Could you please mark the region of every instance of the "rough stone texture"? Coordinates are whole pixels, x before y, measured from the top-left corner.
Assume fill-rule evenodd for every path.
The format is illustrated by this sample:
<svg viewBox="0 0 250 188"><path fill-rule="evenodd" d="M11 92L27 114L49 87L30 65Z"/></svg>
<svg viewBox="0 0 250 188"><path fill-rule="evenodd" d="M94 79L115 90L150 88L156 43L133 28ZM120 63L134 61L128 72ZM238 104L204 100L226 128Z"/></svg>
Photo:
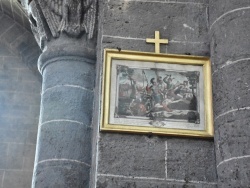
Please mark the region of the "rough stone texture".
<svg viewBox="0 0 250 188"><path fill-rule="evenodd" d="M31 183L33 167L36 145L35 146L39 113L40 99L41 84L37 75L39 73L35 73L27 67L26 62L23 62L21 56L19 56L15 53L16 49L12 49L5 45L0 37L0 114L0 188L26 188L30 187ZM5 23L0 20L0 24ZM17 36L13 35L12 37L16 38Z"/></svg>
<svg viewBox="0 0 250 188"><path fill-rule="evenodd" d="M34 173L32 186L37 188L42 187L88 187L89 181L89 175L91 160L91 136L92 132L91 127L93 99L93 93L94 81L88 83L86 79L94 80L94 63L90 64L84 59L64 56L58 57L48 65L40 60L40 65L47 65L42 69L43 79L40 121L38 135L37 148Z"/></svg>
<svg viewBox="0 0 250 188"><path fill-rule="evenodd" d="M0 40L1 44L3 44L0 48L3 54L3 46L16 55L20 55L20 59L24 60L23 61L30 70L39 77L42 78L37 70L37 60L41 52L37 44L33 35L30 30L26 28L21 24L16 21L5 12L0 11L0 21L1 25L0 30Z"/></svg>
<svg viewBox="0 0 250 188"><path fill-rule="evenodd" d="M214 71L220 68L225 64L249 57L250 52L249 51L249 41L250 43L249 32L250 27L249 25L250 9L246 10L238 11L227 15L218 21L213 27L211 31L211 50L214 52L211 56L211 60L213 64L213 69Z"/></svg>
<svg viewBox="0 0 250 188"><path fill-rule="evenodd" d="M28 23L27 15L21 7L22 7L18 0L0 0L0 11L2 11L11 18L28 30L31 31L29 21Z"/></svg>
<svg viewBox="0 0 250 188"><path fill-rule="evenodd" d="M249 54L250 41L249 37L250 7L250 1L243 1L237 2L232 0L226 1L218 0L220 1L210 1L209 8L210 6L210 24L211 29L210 33L211 39L211 56L213 67L213 90L215 122L215 134L216 158L218 177L218 187L228 188L229 187L249 187L250 141L249 116L249 72L250 68L249 64L250 52Z"/></svg>
<svg viewBox="0 0 250 188"><path fill-rule="evenodd" d="M217 116L233 109L237 109L246 107L250 106L249 94L250 80L249 70L250 72L250 65L249 67L250 60L244 60L239 63L230 65L222 69L219 69L213 76L213 90L218 92L213 92L214 102L214 114L216 118Z"/></svg>
<svg viewBox="0 0 250 188"><path fill-rule="evenodd" d="M241 1L230 0L224 1L226 0L216 0L211 3L210 2L209 11L210 25L212 25L215 21L217 19L221 16L228 13L230 11L237 11L239 9L243 9L249 7L249 1L247 0L239 0ZM243 12L241 11L240 11L241 13ZM222 19L221 21L223 22ZM209 1L211 2L211 0Z"/></svg>
<svg viewBox="0 0 250 188"><path fill-rule="evenodd" d="M103 29L102 34L105 35L117 36L136 38L141 38L143 39L151 37L151 39L154 35L153 29L161 30L161 37L164 38L168 37L171 40L176 41L180 41L203 42L207 40L207 29L208 20L206 16L206 11L207 7L203 4L188 4L170 3L148 2L125 1L121 0L115 1L114 0L104 4L103 23Z"/></svg>
<svg viewBox="0 0 250 188"><path fill-rule="evenodd" d="M167 155L167 168L168 178L173 179L179 179L189 181L213 182L216 182L216 170L215 165L211 165L215 160L215 155L213 145L213 141L203 141L195 139L183 139L169 138L167 141L167 148L168 146Z"/></svg>
<svg viewBox="0 0 250 188"><path fill-rule="evenodd" d="M215 121L216 125L217 128L215 132L216 134L216 139L218 144L217 147L217 155L216 155L218 163L231 158L233 157L237 157L246 156L250 155L250 135L249 137L250 129L250 114L248 110L237 110L234 112L226 115L222 117Z"/></svg>
<svg viewBox="0 0 250 188"><path fill-rule="evenodd" d="M88 186L89 177L86 175L89 174L89 167L84 164L76 163L72 161L47 161L49 162L40 163L36 168L35 175L36 179L33 179L33 185L34 183L36 188L41 188L48 187L59 188L64 187L87 188Z"/></svg>
<svg viewBox="0 0 250 188"><path fill-rule="evenodd" d="M149 138L146 136L139 135L131 137L131 135L115 134L103 134L100 139L99 143L100 143L99 149L100 155L99 159L100 163L99 162L98 172L101 174L114 174L126 176L132 176L141 177L141 176L148 177L165 178L165 161L163 160L165 155L165 145L164 140L156 137L152 138Z"/></svg>
<svg viewBox="0 0 250 188"><path fill-rule="evenodd" d="M143 188L160 187L217 187L216 183L217 179L216 174L214 148L213 141L199 139L177 138L127 134L105 133L99 132L98 128L94 128L94 143L93 148L97 147L97 161L93 161L92 174L92 187L104 188L127 187L139 187ZM207 1L154 1L117 1L111 0L99 2L99 14L98 61L97 71L101 73L97 75L97 80L96 97L100 97L100 93L102 80L103 52L104 48L120 48L124 50L146 51L153 52L155 46L145 43L145 38L152 38L155 30L159 30L161 34L161 38L169 38L169 46L162 46L161 51L170 53L209 56L209 51L208 30ZM101 100L96 100L95 107L95 114L100 114L100 106ZM94 119L94 124L100 124L99 119Z"/></svg>
<svg viewBox="0 0 250 188"><path fill-rule="evenodd" d="M249 158L244 158L237 160L233 160L230 162L221 164L218 168L219 187L226 188L242 188L244 187L249 188L250 182L250 178L249 180L250 174L250 162Z"/></svg>
<svg viewBox="0 0 250 188"><path fill-rule="evenodd" d="M93 93L92 91L84 90L80 88L68 87L60 86L59 84L58 88L52 88L43 94L41 106L41 111L44 112L47 110L50 113L45 113L41 114L41 119L42 117L41 123L52 120L57 119L68 119L74 121L78 121L84 124L85 125L89 126L91 122L92 106L93 97ZM75 97L70 97L70 96L74 96ZM78 104L80 103L81 105ZM64 109L63 111L61 110Z"/></svg>
<svg viewBox="0 0 250 188"><path fill-rule="evenodd" d="M37 161L41 161L49 159L52 155L56 159L69 159L81 161L85 162L89 164L90 162L90 155L86 155L90 149L91 141L91 128L86 126L75 123L65 122L56 122L51 125L51 123L44 124L42 129L40 133L40 145L39 150L40 154L38 157ZM68 127L71 127L70 134L66 134L68 130Z"/></svg>
<svg viewBox="0 0 250 188"><path fill-rule="evenodd" d="M208 183L196 182L198 183L193 183L182 181L164 180L144 179L137 179L133 177L129 178L117 177L105 177L99 176L98 178L97 187L100 188L149 188L217 188L216 184Z"/></svg>
<svg viewBox="0 0 250 188"><path fill-rule="evenodd" d="M26 188L30 187L32 176L32 171L5 171L4 177L3 188Z"/></svg>
<svg viewBox="0 0 250 188"><path fill-rule="evenodd" d="M46 69L43 73L44 77L44 81L45 83L43 87L45 87L42 89L46 90L48 88L55 87L53 86L66 84L69 85L78 85L83 87L83 86L87 89L93 89L94 85L94 81L93 78L95 75L95 66L94 66L90 64L86 64L80 68L78 62L73 61L69 64L67 63L63 66L60 65L61 62L56 62L52 64L49 65L51 69ZM67 70L66 72L64 71Z"/></svg>

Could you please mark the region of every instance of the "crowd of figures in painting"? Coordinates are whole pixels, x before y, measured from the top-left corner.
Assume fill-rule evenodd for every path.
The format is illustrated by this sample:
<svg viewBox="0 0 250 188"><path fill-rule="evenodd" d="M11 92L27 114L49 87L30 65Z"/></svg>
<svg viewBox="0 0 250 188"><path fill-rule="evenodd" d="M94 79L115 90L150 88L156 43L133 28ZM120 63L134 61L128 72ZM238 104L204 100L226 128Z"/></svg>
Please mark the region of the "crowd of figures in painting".
<svg viewBox="0 0 250 188"><path fill-rule="evenodd" d="M149 123L159 126L163 126L165 121L183 121L191 123L200 124L200 119L197 96L199 96L199 89L198 84L200 75L198 71L180 71L150 68L133 68L121 65L117 65L117 88L115 118L124 118L147 119L153 120Z"/></svg>

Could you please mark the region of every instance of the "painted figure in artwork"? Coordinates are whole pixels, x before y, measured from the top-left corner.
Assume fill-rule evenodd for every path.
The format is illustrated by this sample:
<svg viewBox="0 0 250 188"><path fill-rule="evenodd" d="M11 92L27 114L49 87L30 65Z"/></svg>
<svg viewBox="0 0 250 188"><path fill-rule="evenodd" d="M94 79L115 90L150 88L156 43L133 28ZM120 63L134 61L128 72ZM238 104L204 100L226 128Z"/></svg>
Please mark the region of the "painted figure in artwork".
<svg viewBox="0 0 250 188"><path fill-rule="evenodd" d="M118 77L118 86L120 93L118 96L118 116L123 117L141 117L153 119L160 119L164 120L168 119L185 120L189 122L198 122L199 114L197 107L197 92L198 94L197 84L199 81L199 75L195 72L179 72L164 70L159 70L155 69L153 70L147 69L143 70L134 68L134 69L124 66L120 71ZM126 96L124 93L126 87Z"/></svg>

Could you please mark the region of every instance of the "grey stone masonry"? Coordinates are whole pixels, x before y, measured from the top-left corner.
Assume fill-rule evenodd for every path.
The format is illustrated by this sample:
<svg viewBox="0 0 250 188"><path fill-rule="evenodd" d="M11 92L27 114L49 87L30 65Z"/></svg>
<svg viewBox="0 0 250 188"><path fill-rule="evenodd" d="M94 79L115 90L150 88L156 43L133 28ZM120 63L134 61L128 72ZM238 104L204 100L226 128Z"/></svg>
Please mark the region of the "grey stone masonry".
<svg viewBox="0 0 250 188"><path fill-rule="evenodd" d="M14 7L14 1L9 1L0 1L0 7L3 7L4 11L0 8L0 91L0 188L27 188L31 186L35 154L37 131L40 107L40 97L41 87L40 76L38 70L33 68L34 59L37 59L40 51L31 32L22 26L22 23L17 23L17 19L14 20L12 16L7 13L11 7L6 7L11 3Z"/></svg>
<svg viewBox="0 0 250 188"><path fill-rule="evenodd" d="M225 188L244 188L249 187L250 183L250 108L249 92L250 78L250 39L249 35L250 27L250 0L235 1L231 0L225 1L221 0L215 1L211 0L209 4L210 29L211 45L211 55L213 74L213 89L214 109L216 158L218 178L218 187Z"/></svg>
<svg viewBox="0 0 250 188"><path fill-rule="evenodd" d="M16 54L0 41L0 188L29 188L31 185L35 154L37 130L38 124L40 104L40 99L41 83L37 76L26 66L21 57Z"/></svg>
<svg viewBox="0 0 250 188"><path fill-rule="evenodd" d="M38 66L43 78L41 100L40 120L38 130L38 134L36 155L32 187L34 188L55 187L66 188L70 187L87 188L89 183L89 178L91 163L91 135L92 131L91 124L92 120L93 94L95 71L95 62L94 57L89 54L85 55L84 47L80 44L86 44L86 41L79 41L78 43L68 36L61 37L54 43L50 45L54 46L43 52L38 61ZM65 47L69 49L64 51ZM72 43L75 45L70 45Z"/></svg>
<svg viewBox="0 0 250 188"><path fill-rule="evenodd" d="M98 127L94 127L93 146L93 161L91 186L94 188L115 188L126 187L131 188L135 187L144 188L170 188L174 187L213 188L217 187L217 181L213 140L171 137L163 137L147 135L123 134L99 132ZM97 66L97 71L101 73L97 75L96 102L94 116L100 116L101 94L101 87L103 75L103 50L106 48L120 48L123 50L143 51L154 52L154 45L150 44L146 44L145 39L153 37L156 30L160 30L161 38L168 38L170 44L166 46L162 45L161 52L164 53L187 54L209 56L208 23L208 1L180 0L176 1L152 0L106 0L104 1L99 1L99 22ZM95 118L93 124L96 125L100 124L100 119Z"/></svg>
<svg viewBox="0 0 250 188"><path fill-rule="evenodd" d="M96 17L96 0L88 1L52 1L31 1L21 0L22 3L29 16L32 31L38 44L43 52L40 56L38 62L38 68L42 76L42 87L40 113L37 141L37 145L32 184L32 188L66 188L70 187L81 188L87 188L89 185L89 180L91 164L91 145L92 123L92 115L95 79L96 39L95 29Z"/></svg>

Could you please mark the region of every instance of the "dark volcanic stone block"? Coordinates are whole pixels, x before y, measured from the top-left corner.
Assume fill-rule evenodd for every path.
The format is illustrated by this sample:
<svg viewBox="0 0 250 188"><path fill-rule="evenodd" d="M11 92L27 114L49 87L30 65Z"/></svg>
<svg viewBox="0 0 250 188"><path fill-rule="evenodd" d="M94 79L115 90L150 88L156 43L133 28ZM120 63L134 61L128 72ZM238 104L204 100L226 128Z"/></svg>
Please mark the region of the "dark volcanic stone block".
<svg viewBox="0 0 250 188"><path fill-rule="evenodd" d="M217 164L218 164L222 161L226 160L233 157L237 157L250 155L250 135L249 137L250 129L250 114L249 110L241 110L230 113L224 116L222 116L215 121L215 139L217 147L217 154L216 156L217 160Z"/></svg>
<svg viewBox="0 0 250 188"><path fill-rule="evenodd" d="M41 118L42 118L42 122L41 123L52 120L57 119L65 119L82 122L86 125L90 125L91 121L92 110L93 102L93 92L89 90L84 90L79 88L69 87L61 86L63 87L56 87L52 89L49 90L43 94L41 108L42 112L45 108L47 113L42 113Z"/></svg>
<svg viewBox="0 0 250 188"><path fill-rule="evenodd" d="M91 150L91 128L77 123L63 121L61 122L53 122L42 125L40 129L39 140L38 144L40 149L36 159L38 162L44 160L53 158L57 158L62 159L60 158L75 160L84 162L90 164L90 155L89 151Z"/></svg>
<svg viewBox="0 0 250 188"><path fill-rule="evenodd" d="M235 10L244 8L249 7L249 0L242 0L238 1L232 0L227 0L225 4L225 0L217 0L215 1L210 1L209 6L210 24L210 25L218 18L222 15L229 12L229 11L233 11ZM239 10L239 12L245 11L243 10Z"/></svg>
<svg viewBox="0 0 250 188"><path fill-rule="evenodd" d="M250 106L249 94L250 84L250 68L249 64L250 60L246 60L235 64L229 65L220 70L213 75L213 92L214 108L214 112L215 118L219 115L224 113L233 109L237 109L241 108L248 107Z"/></svg>
<svg viewBox="0 0 250 188"><path fill-rule="evenodd" d="M155 29L161 31L161 37L164 38L168 37L170 40L185 41L187 40L196 42L206 40L207 34L207 29L208 21L206 13L206 6L202 4L192 4L170 3L141 2L132 1L112 1L108 2L108 0L104 6L103 29L103 35L109 35L126 37L141 38L153 38Z"/></svg>
<svg viewBox="0 0 250 188"><path fill-rule="evenodd" d="M126 178L98 176L97 186L95 187L100 188L217 188L217 184L207 183L198 183L186 182L171 180L162 180L142 179Z"/></svg>
<svg viewBox="0 0 250 188"><path fill-rule="evenodd" d="M226 16L218 23L212 28L211 33L211 48L212 54L211 59L214 71L224 65L240 59L249 58L250 54L249 49L250 38L249 35L250 25L248 24L250 21L250 9L242 11L235 12Z"/></svg>
<svg viewBox="0 0 250 188"><path fill-rule="evenodd" d="M165 160L164 162L165 154L165 148L164 141L158 137L154 137L148 138L147 136L137 135L116 134L112 134L102 133L99 144L99 162L98 173L105 174L113 174L129 176L137 176L165 178Z"/></svg>
<svg viewBox="0 0 250 188"><path fill-rule="evenodd" d="M199 181L216 182L216 176L215 157L213 145L213 141L206 140L188 139L181 139L173 138L167 140L167 146L168 150L167 155L167 168L168 178L174 179L178 179L192 181Z"/></svg>
<svg viewBox="0 0 250 188"><path fill-rule="evenodd" d="M70 63L66 60L62 61L59 61L51 64L45 69L43 73L44 79L44 83L43 88L44 90L51 87L59 85L67 85L65 84L80 86L89 89L93 89L94 85L94 80L93 78L95 74L95 68L94 64L91 64L72 60Z"/></svg>
<svg viewBox="0 0 250 188"><path fill-rule="evenodd" d="M249 180L250 174L250 158L249 156L245 158L241 158L233 160L223 163L217 168L218 172L218 187L233 188L248 188L250 184L250 178Z"/></svg>
<svg viewBox="0 0 250 188"><path fill-rule="evenodd" d="M83 164L64 160L66 161L50 161L38 164L37 167L34 172L35 176L34 182L33 182L35 187L42 188L49 186L55 188L67 187L82 188L86 188L88 187L89 179L89 167Z"/></svg>

